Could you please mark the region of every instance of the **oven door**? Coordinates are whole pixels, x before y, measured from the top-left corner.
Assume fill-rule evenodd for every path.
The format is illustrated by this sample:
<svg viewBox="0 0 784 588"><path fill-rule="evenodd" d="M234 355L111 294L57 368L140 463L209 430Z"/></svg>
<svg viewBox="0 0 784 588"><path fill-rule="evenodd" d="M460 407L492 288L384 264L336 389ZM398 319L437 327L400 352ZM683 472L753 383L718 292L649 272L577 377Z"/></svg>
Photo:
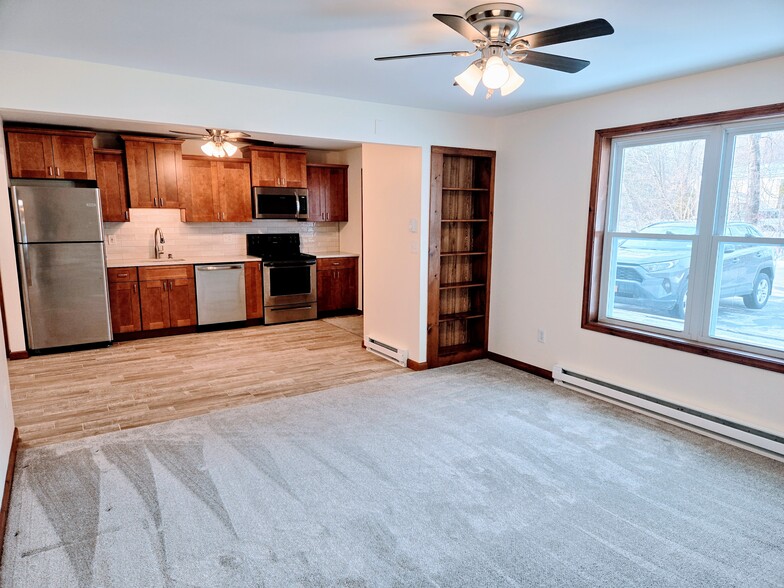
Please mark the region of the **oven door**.
<svg viewBox="0 0 784 588"><path fill-rule="evenodd" d="M263 301L265 307L292 305L315 302L317 298L316 260L296 261L263 262L263 290L264 294Z"/></svg>

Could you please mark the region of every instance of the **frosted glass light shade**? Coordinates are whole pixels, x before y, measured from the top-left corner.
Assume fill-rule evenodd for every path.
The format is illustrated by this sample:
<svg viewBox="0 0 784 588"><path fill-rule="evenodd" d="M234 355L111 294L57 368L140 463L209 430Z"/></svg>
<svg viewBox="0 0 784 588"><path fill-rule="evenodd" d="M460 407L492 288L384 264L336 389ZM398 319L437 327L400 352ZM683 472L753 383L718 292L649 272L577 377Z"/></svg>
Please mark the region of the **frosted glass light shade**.
<svg viewBox="0 0 784 588"><path fill-rule="evenodd" d="M482 70L474 63L469 66L466 70L454 78L455 82L465 91L470 95L473 96L479 83L482 79Z"/></svg>
<svg viewBox="0 0 784 588"><path fill-rule="evenodd" d="M502 96L505 96L512 93L517 89L524 83L525 79L521 76L513 69L511 65L507 65L509 76L507 82L500 87Z"/></svg>
<svg viewBox="0 0 784 588"><path fill-rule="evenodd" d="M211 141L209 141L200 147L202 152L209 156L221 158L227 156L231 156L237 151L237 147L226 142L222 143L219 145Z"/></svg>
<svg viewBox="0 0 784 588"><path fill-rule="evenodd" d="M482 77L483 84L489 89L497 89L502 87L509 79L509 72L508 67L499 56L494 55L487 60Z"/></svg>

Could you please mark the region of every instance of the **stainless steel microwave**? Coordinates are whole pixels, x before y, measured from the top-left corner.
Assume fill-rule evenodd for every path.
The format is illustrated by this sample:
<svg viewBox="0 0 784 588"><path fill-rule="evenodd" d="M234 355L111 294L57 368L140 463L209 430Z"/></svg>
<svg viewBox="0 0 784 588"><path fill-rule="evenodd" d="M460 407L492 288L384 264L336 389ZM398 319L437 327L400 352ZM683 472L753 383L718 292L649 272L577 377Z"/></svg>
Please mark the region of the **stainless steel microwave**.
<svg viewBox="0 0 784 588"><path fill-rule="evenodd" d="M265 187L254 187L252 193L254 218L261 219L291 219L308 220L308 196L307 189L297 188Z"/></svg>

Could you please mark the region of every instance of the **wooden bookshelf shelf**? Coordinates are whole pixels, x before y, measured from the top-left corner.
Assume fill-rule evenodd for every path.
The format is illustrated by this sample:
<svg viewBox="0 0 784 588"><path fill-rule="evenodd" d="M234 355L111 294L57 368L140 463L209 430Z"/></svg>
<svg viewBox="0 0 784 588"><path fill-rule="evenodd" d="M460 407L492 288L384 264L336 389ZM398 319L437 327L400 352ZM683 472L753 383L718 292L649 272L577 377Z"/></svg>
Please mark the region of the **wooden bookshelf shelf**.
<svg viewBox="0 0 784 588"><path fill-rule="evenodd" d="M431 154L431 188L429 293L428 310L428 367L435 367L479 358L487 355L487 341L493 207L495 152L433 146Z"/></svg>
<svg viewBox="0 0 784 588"><path fill-rule="evenodd" d="M462 312L464 313L457 313L449 315L441 315L439 318L439 322L444 322L462 320L470 320L475 319L484 318L484 313Z"/></svg>
<svg viewBox="0 0 784 588"><path fill-rule="evenodd" d="M441 190L446 191L453 191L474 192L488 192L491 188L477 187L442 187Z"/></svg>
<svg viewBox="0 0 784 588"><path fill-rule="evenodd" d="M444 223L487 223L489 219L442 219L441 222Z"/></svg>
<svg viewBox="0 0 784 588"><path fill-rule="evenodd" d="M460 251L456 252L442 252L441 255L442 257L457 256L468 256L487 255L487 251Z"/></svg>
<svg viewBox="0 0 784 588"><path fill-rule="evenodd" d="M468 281L464 282L446 283L438 285L441 290L451 289L468 288L485 287L487 283L483 282L473 282Z"/></svg>

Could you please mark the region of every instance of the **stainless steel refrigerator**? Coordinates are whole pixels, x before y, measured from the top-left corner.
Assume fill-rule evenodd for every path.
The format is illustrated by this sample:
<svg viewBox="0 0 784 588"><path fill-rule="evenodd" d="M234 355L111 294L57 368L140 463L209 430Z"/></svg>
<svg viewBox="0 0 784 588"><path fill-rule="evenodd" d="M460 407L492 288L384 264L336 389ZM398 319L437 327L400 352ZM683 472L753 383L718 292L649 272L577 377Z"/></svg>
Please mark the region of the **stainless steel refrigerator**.
<svg viewBox="0 0 784 588"><path fill-rule="evenodd" d="M78 187L59 183L46 185L15 185L11 190L18 267L21 287L28 348L32 351L94 343L110 343L112 336L99 189Z"/></svg>

